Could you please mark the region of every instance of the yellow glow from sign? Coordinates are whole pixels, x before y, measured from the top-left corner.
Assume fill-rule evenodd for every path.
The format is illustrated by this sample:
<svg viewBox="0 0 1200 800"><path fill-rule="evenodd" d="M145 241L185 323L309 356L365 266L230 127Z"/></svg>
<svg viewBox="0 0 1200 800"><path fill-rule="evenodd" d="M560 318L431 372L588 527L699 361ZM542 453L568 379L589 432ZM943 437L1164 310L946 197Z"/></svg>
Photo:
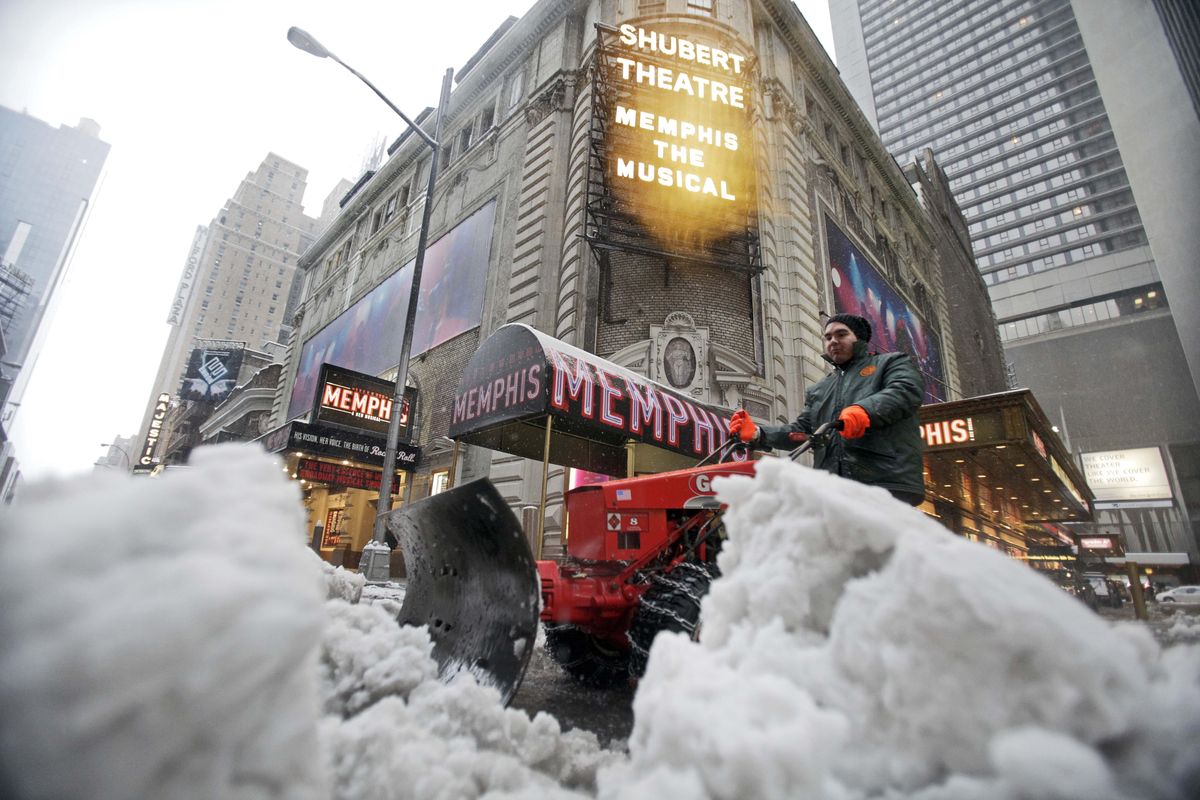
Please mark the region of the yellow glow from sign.
<svg viewBox="0 0 1200 800"><path fill-rule="evenodd" d="M751 94L746 55L697 40L694 26L686 36L624 24L620 27L615 57L610 60L607 79L613 89L605 138L609 165L608 181L623 211L635 217L646 231L666 247L701 248L743 231L755 203L755 180L749 111Z"/></svg>

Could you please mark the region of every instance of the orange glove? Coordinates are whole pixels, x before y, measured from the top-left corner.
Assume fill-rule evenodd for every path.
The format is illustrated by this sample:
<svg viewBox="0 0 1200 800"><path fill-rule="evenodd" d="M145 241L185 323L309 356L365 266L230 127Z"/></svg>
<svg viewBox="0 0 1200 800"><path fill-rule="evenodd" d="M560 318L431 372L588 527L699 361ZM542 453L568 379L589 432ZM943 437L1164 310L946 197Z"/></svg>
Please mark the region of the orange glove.
<svg viewBox="0 0 1200 800"><path fill-rule="evenodd" d="M729 425L729 431L731 436L736 436L744 442L752 442L757 438L758 430L756 425L744 409L739 409L732 415Z"/></svg>
<svg viewBox="0 0 1200 800"><path fill-rule="evenodd" d="M862 437L870 426L870 418L867 412L861 406L852 405L843 409L839 415L839 420L845 424L841 433L844 439L856 439Z"/></svg>

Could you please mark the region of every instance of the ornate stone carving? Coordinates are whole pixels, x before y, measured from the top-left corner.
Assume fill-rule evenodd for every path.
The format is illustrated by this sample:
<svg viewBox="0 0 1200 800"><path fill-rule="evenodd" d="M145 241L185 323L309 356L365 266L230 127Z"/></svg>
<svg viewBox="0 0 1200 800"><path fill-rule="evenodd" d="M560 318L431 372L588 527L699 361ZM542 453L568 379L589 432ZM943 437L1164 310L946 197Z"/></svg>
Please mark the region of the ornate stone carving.
<svg viewBox="0 0 1200 800"><path fill-rule="evenodd" d="M536 97L530 100L525 108L526 121L532 125L539 123L552 112L559 111L570 111L573 98L576 79L574 75L563 75L558 78L549 87Z"/></svg>

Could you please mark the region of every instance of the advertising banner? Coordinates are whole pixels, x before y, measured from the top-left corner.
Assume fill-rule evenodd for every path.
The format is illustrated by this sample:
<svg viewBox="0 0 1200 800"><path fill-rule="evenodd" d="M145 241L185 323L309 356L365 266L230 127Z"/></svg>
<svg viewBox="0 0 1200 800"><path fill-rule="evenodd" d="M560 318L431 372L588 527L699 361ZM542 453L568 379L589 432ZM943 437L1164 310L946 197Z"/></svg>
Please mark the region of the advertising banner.
<svg viewBox="0 0 1200 800"><path fill-rule="evenodd" d="M387 435L392 415L394 384L373 376L326 364L322 366L311 419L318 423L323 423ZM409 386L401 413L399 437L401 441L408 439L411 432L410 411L415 400L415 389Z"/></svg>
<svg viewBox="0 0 1200 800"><path fill-rule="evenodd" d="M181 399L216 404L222 402L236 386L244 351L244 342L221 342L194 349L190 356L180 393Z"/></svg>
<svg viewBox="0 0 1200 800"><path fill-rule="evenodd" d="M398 365L411 284L413 261L408 262L304 343L286 417L293 420L310 409L322 364L331 364L369 375L377 375ZM492 200L426 249L410 356L416 355L480 325L496 205Z"/></svg>
<svg viewBox="0 0 1200 800"><path fill-rule="evenodd" d="M1114 507L1158 506L1173 499L1173 492L1160 449L1156 446L1112 451L1086 452L1081 454L1082 464L1086 480L1094 494L1097 508L1103 508L1102 503L1119 504Z"/></svg>
<svg viewBox="0 0 1200 800"><path fill-rule="evenodd" d="M873 327L872 348L882 352L905 352L914 358L925 379L924 403L942 402L945 398L944 375L939 341L925 322L892 287L871 263L827 215L825 223L829 253L829 264L835 311L865 317Z"/></svg>

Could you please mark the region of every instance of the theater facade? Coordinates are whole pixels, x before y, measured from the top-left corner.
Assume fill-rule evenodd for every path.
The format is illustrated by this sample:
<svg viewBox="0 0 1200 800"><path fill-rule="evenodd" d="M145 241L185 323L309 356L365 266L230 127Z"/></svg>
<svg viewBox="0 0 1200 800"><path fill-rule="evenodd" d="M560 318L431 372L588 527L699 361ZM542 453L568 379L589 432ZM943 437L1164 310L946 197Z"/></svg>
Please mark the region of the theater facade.
<svg viewBox="0 0 1200 800"><path fill-rule="evenodd" d="M937 232L904 173L883 147L796 6L786 0L541 0L521 20L509 19L457 73L441 126L442 146L409 373L412 425L405 441L415 454L393 506L475 477L489 476L514 509L538 508L545 552L553 556L561 542L563 491L586 477L564 459L544 462L531 446L505 450L502 438L450 437L454 425L496 402L488 383L462 388L473 354L504 325L517 323L581 353L592 354L663 389L716 427L738 405L764 423L791 420L800 410L805 389L827 373L821 352L822 315L850 311L870 318L879 348L912 353L925 377L927 404L961 402L955 325L939 273ZM393 381L430 165L429 148L409 132L392 143L386 161L360 179L341 201L341 212L301 259L306 285L272 418L276 431L311 425L321 370L332 367ZM326 519L341 485L317 479L305 482L313 527ZM955 459L930 462L938 478L984 507L994 498L943 473ZM341 546L351 555L367 541L370 527L359 519ZM518 402L530 379L512 363L515 385L502 387L504 402ZM984 536L995 512L973 508L967 516ZM360 515L377 502L367 487L351 503ZM365 459L341 452L335 460L343 467L371 468ZM951 514L948 496L931 498L931 511ZM1045 458L1047 484L1065 485ZM280 453L312 455L285 442ZM1080 507L1072 493L1059 494L1070 509ZM431 132L432 109L416 117ZM609 470L620 472L625 460L613 456Z"/></svg>

